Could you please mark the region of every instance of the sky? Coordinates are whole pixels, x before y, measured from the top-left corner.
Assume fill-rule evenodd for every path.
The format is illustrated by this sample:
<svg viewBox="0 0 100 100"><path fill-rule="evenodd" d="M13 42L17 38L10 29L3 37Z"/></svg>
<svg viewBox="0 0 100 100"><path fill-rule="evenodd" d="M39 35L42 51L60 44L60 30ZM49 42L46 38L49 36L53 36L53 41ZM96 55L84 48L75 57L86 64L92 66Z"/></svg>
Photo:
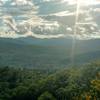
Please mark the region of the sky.
<svg viewBox="0 0 100 100"><path fill-rule="evenodd" d="M30 37L43 39L48 38L56 38L69 37L73 37L74 35L75 29L76 27L76 38L81 39L91 39L100 38L100 19L99 21L100 15L100 0L0 0L0 37L12 38L27 37L32 36Z"/></svg>

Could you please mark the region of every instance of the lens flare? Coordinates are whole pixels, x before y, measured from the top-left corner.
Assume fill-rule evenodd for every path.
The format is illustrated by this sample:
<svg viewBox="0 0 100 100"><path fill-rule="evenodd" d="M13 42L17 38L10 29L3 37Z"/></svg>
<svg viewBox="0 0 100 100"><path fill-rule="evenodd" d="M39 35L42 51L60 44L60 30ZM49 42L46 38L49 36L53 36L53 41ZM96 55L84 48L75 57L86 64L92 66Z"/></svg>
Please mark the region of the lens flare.
<svg viewBox="0 0 100 100"><path fill-rule="evenodd" d="M80 23L79 20L79 13L82 6L84 6L91 5L95 3L94 0L76 0L76 8L75 21L74 29L73 38L72 45L71 58L71 63L74 67L75 61L75 56L76 42L76 37L78 33L78 30L77 32L78 26L81 24L85 24L83 25L87 24L91 24L89 23Z"/></svg>
<svg viewBox="0 0 100 100"><path fill-rule="evenodd" d="M75 48L76 42L75 38L77 34L77 30L78 24L77 25L78 21L78 16L79 18L78 14L79 16L80 4L80 0L77 0L77 2L76 12L75 21L74 29L73 38L72 45L71 58L71 64L74 65L75 57Z"/></svg>

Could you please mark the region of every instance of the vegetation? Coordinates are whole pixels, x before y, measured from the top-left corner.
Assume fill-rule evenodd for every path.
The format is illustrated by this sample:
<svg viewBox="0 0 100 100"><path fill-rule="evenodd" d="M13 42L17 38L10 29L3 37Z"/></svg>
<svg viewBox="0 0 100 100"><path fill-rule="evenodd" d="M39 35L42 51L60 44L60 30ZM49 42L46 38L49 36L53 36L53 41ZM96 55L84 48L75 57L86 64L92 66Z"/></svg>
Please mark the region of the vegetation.
<svg viewBox="0 0 100 100"><path fill-rule="evenodd" d="M51 67L60 69L64 68L72 62L69 61L71 61L70 59L72 47L72 39L61 38L57 39L39 39L31 38L33 39L28 38L24 39L26 38L10 39L5 38L7 39L0 38L0 66L5 66L16 67L21 67L26 68L24 67L30 68L39 69L47 69L47 68L51 70ZM77 65L80 64L88 63L94 61L98 59L100 59L100 41L99 39L93 40L86 40L84 41L76 40L76 47L74 51L75 55L75 62Z"/></svg>
<svg viewBox="0 0 100 100"><path fill-rule="evenodd" d="M100 64L98 63L91 63L93 64L84 65L80 67L71 67L66 69L58 70L43 70L37 69L39 70L33 69L27 69L7 67L0 67L0 100L100 100Z"/></svg>

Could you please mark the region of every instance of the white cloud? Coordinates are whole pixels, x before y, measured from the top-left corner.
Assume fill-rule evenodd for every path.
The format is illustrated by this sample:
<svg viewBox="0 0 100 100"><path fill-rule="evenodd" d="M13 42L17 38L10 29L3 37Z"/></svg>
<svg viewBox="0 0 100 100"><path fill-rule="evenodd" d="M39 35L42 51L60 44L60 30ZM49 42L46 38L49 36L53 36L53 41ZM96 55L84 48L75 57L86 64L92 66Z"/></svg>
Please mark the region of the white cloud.
<svg viewBox="0 0 100 100"><path fill-rule="evenodd" d="M0 31L0 37L5 38L18 38L18 35L13 31L10 32Z"/></svg>
<svg viewBox="0 0 100 100"><path fill-rule="evenodd" d="M100 8L96 8L92 11L100 13Z"/></svg>
<svg viewBox="0 0 100 100"><path fill-rule="evenodd" d="M60 2L64 3L68 3L70 5L75 5L75 4L79 3L80 6L84 6L95 5L100 4L100 0L78 0L78 3L77 1L77 0L63 0Z"/></svg>
<svg viewBox="0 0 100 100"><path fill-rule="evenodd" d="M43 22L42 22L40 26L43 30L47 30L54 31L54 30L59 28L60 26L58 22L56 21L45 21Z"/></svg>
<svg viewBox="0 0 100 100"><path fill-rule="evenodd" d="M90 28L91 30L95 30L95 27L91 26Z"/></svg>
<svg viewBox="0 0 100 100"><path fill-rule="evenodd" d="M33 33L32 35L33 37L42 39L49 38L47 39L53 38L57 38L64 37L64 35L63 34L51 35L47 35L37 34Z"/></svg>
<svg viewBox="0 0 100 100"><path fill-rule="evenodd" d="M31 0L12 0L14 1L10 4L13 5L21 6L26 5L33 6L33 4Z"/></svg>
<svg viewBox="0 0 100 100"><path fill-rule="evenodd" d="M65 3L69 5L73 5L76 4L76 0L62 0L59 2L64 3Z"/></svg>
<svg viewBox="0 0 100 100"><path fill-rule="evenodd" d="M62 11L60 12L55 13L49 15L52 16L52 15L61 17L64 16L71 16L75 15L75 12L65 11Z"/></svg>
<svg viewBox="0 0 100 100"><path fill-rule="evenodd" d="M87 21L93 21L93 17L91 16L87 17L86 16L85 21L89 22Z"/></svg>
<svg viewBox="0 0 100 100"><path fill-rule="evenodd" d="M2 0L0 0L0 6L3 6L5 2Z"/></svg>
<svg viewBox="0 0 100 100"><path fill-rule="evenodd" d="M26 37L30 36L34 38L46 39L57 38L64 37L64 35L62 34L52 35L48 35L36 34L33 32L29 31L24 34L20 35L21 34L17 34L13 31L9 32L0 32L0 37L5 38L13 38ZM3 34L2 35L2 33L3 33Z"/></svg>
<svg viewBox="0 0 100 100"><path fill-rule="evenodd" d="M13 16L3 16L3 20L5 24L13 30L16 31L18 31L18 29L17 29L15 20L11 17Z"/></svg>
<svg viewBox="0 0 100 100"><path fill-rule="evenodd" d="M66 29L67 31L72 32L72 28L71 27L67 27Z"/></svg>

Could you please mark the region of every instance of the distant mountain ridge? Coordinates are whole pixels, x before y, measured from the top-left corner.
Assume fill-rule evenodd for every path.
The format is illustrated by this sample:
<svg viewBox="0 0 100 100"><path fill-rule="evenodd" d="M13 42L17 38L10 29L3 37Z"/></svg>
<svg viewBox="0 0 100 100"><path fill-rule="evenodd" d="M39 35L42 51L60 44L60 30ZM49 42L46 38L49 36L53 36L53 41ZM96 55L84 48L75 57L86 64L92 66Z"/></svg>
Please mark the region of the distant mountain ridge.
<svg viewBox="0 0 100 100"><path fill-rule="evenodd" d="M57 68L62 67L66 67L66 65L71 64L71 59L70 59L72 47L72 39L68 39L64 38L60 39L35 39L35 38L31 40L31 37L28 38L30 39L26 38L10 39L0 38L0 65L5 66L15 66L15 65L19 67L30 67L28 66L35 68L48 68L52 67ZM88 63L95 60L100 59L100 48L99 43L100 45L100 40L98 39L94 40L76 40L76 47L74 51L75 53L75 60L76 64L84 63Z"/></svg>

